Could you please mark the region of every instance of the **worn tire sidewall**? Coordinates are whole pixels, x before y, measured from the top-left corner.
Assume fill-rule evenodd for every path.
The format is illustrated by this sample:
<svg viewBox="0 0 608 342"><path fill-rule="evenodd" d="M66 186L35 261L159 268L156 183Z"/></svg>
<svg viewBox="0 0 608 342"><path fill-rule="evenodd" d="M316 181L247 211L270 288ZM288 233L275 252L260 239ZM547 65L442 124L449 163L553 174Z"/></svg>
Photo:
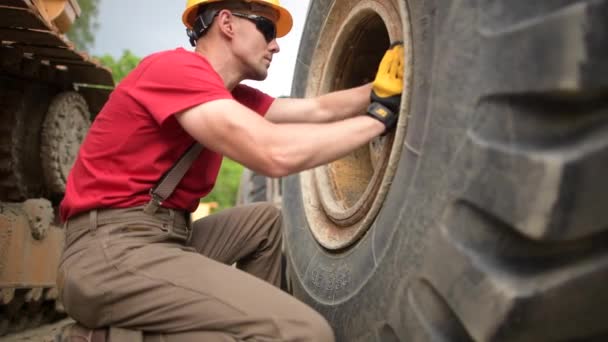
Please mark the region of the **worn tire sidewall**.
<svg viewBox="0 0 608 342"><path fill-rule="evenodd" d="M415 276L427 253L432 253L432 246L426 246L428 231L438 224L450 198L450 182L461 173L453 171L450 166L466 139L466 130L473 117L476 96L482 92L483 85L477 82L474 62L477 40L474 32L475 16L474 2L454 11L433 1L420 1L410 0L405 2L409 10L413 45L413 74L406 141L393 184L373 225L357 244L340 253L329 253L315 241L304 213L299 175L291 176L284 181L283 202L286 219L286 235L290 277L294 294L311 305L330 319L331 323L350 336L337 335L339 339L361 336L378 320L396 319L391 325L398 335L407 334L403 329L402 318L408 284ZM313 1L311 5L300 48L292 92L293 97L304 97L308 78L308 70L325 16L333 1Z"/></svg>

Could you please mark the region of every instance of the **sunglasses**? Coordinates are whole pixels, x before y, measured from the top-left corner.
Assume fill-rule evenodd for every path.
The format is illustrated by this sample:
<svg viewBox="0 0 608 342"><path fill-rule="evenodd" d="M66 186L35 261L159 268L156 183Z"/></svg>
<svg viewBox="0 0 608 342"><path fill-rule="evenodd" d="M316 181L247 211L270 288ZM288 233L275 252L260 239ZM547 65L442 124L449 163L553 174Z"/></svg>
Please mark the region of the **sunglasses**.
<svg viewBox="0 0 608 342"><path fill-rule="evenodd" d="M276 30L276 26L274 22L269 19L265 17L251 14L238 13L232 12L233 15L250 20L255 24L257 29L262 33L267 43L269 43L276 38L277 31Z"/></svg>

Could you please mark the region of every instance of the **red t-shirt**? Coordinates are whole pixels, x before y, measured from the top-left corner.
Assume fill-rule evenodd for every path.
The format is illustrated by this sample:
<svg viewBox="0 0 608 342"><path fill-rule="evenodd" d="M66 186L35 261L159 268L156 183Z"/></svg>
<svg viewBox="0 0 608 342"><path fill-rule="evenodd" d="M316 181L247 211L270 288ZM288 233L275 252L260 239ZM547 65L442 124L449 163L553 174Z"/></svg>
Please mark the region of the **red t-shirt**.
<svg viewBox="0 0 608 342"><path fill-rule="evenodd" d="M142 205L150 201L149 191L195 140L179 124L173 114L203 103L220 99L234 99L261 115L265 114L274 99L260 91L244 85L238 85L231 93L226 88L221 78L203 56L180 48L151 55L144 59L116 88L94 122L81 147L77 158L68 178L65 196L60 207L61 219L65 220L74 215L95 208L121 208ZM163 207L192 211L196 209L199 200L212 190L221 165L222 155L205 148L170 197L163 203Z"/></svg>

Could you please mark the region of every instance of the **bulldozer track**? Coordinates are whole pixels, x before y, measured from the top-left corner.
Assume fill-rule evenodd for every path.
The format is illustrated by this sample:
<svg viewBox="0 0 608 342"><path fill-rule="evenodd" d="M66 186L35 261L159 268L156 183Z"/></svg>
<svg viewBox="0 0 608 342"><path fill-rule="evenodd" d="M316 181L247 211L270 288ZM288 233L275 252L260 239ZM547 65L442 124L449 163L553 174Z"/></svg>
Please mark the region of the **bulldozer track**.
<svg viewBox="0 0 608 342"><path fill-rule="evenodd" d="M19 200L25 197L27 190L24 186L23 176L20 172L21 168L19 159L16 155L16 149L19 149L23 142L17 136L15 127L16 115L19 111L19 101L22 97L22 92L4 87L0 93L0 101L3 105L0 110L0 195L2 200Z"/></svg>
<svg viewBox="0 0 608 342"><path fill-rule="evenodd" d="M77 51L64 35L81 11L76 0L4 0L0 5L0 340L13 342L22 341L53 341L57 331L66 322L52 323L67 317L57 299L57 291L55 287L56 270L63 244L63 232L58 224L56 209L63 195L66 177L79 143L88 128L88 123L105 103L114 84L111 72L85 53ZM45 201L49 211L41 210L36 206ZM54 99L64 100L61 105L50 106Z"/></svg>

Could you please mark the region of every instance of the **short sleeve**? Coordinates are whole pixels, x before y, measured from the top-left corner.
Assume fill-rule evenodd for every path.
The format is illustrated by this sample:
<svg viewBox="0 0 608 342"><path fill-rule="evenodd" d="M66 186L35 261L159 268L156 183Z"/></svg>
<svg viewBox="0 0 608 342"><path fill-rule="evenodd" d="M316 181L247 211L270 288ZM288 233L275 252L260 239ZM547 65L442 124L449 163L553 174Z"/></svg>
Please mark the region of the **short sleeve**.
<svg viewBox="0 0 608 342"><path fill-rule="evenodd" d="M222 99L234 99L225 87L221 78L203 57L187 51L174 50L163 54L150 56L148 60L143 61L129 83L127 93L136 101L160 124L172 115L206 102Z"/></svg>
<svg viewBox="0 0 608 342"><path fill-rule="evenodd" d="M239 84L232 90L232 95L236 101L256 112L262 116L266 114L269 108L273 104L274 98L256 89L243 84Z"/></svg>

